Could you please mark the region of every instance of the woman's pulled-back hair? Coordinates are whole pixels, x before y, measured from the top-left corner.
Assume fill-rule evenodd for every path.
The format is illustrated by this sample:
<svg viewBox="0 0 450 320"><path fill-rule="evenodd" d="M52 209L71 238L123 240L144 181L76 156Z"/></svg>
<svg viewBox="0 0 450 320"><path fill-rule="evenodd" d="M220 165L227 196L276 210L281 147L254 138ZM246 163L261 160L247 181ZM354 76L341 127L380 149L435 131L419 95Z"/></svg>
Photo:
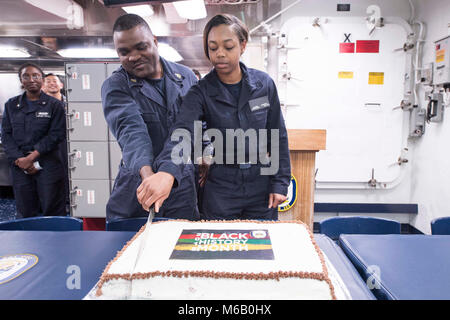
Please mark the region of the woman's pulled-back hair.
<svg viewBox="0 0 450 320"><path fill-rule="evenodd" d="M209 20L204 29L203 36L203 42L205 55L209 60L208 45L208 35L212 28L223 24L226 25L231 26L235 34L239 38L240 43L248 41L248 29L246 25L240 20L233 15L225 14L218 14Z"/></svg>

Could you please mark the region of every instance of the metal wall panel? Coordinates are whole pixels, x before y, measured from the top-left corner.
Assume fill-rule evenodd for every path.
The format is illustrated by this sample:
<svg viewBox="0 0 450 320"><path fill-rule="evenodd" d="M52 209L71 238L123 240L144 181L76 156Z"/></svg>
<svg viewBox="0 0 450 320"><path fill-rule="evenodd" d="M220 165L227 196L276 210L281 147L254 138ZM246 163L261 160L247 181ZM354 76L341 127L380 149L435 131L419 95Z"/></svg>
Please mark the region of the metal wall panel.
<svg viewBox="0 0 450 320"><path fill-rule="evenodd" d="M117 142L113 141L109 141L110 161L110 170L111 176L110 174L111 179L115 179L117 177L118 171L119 166L122 158L122 153L120 147Z"/></svg>
<svg viewBox="0 0 450 320"><path fill-rule="evenodd" d="M105 79L106 73L104 63L79 63L77 64L66 64L67 84L67 93L69 102L97 102L101 101L101 87Z"/></svg>
<svg viewBox="0 0 450 320"><path fill-rule="evenodd" d="M69 141L69 167L71 175L71 179L110 179L109 164L109 157L108 142L75 142Z"/></svg>
<svg viewBox="0 0 450 320"><path fill-rule="evenodd" d="M71 215L75 217L97 217L102 218L106 217L106 206L110 193L110 180L71 180Z"/></svg>
<svg viewBox="0 0 450 320"><path fill-rule="evenodd" d="M106 77L109 77L114 71L118 69L121 65L120 63L107 63L106 66Z"/></svg>
<svg viewBox="0 0 450 320"><path fill-rule="evenodd" d="M7 158L7 156L5 152L4 151L4 147L3 147L0 142L0 186L12 186L12 182L10 170L10 162Z"/></svg>
<svg viewBox="0 0 450 320"><path fill-rule="evenodd" d="M107 124L105 120L102 107L101 102L94 103L82 102L70 102L68 108L68 137L70 141L108 141L108 133Z"/></svg>
<svg viewBox="0 0 450 320"><path fill-rule="evenodd" d="M66 64L68 101L68 134L69 171L71 188L71 215L78 217L106 217L106 207L118 170L122 155L116 140L110 132L104 117L101 99L101 87L105 79L111 75L116 69L120 67L120 63L93 62L94 63L74 63Z"/></svg>
<svg viewBox="0 0 450 320"><path fill-rule="evenodd" d="M110 183L110 191L112 194L113 186L114 188L115 179L109 181Z"/></svg>
<svg viewBox="0 0 450 320"><path fill-rule="evenodd" d="M112 134L110 130L108 130L108 133L109 141L116 141L116 139L113 134Z"/></svg>

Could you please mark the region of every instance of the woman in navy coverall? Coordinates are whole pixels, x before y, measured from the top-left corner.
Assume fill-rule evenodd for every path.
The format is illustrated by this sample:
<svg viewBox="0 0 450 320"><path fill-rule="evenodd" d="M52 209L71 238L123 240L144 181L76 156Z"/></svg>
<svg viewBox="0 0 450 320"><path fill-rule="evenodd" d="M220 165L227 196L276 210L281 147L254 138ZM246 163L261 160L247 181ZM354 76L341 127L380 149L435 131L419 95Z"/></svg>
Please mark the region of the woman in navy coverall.
<svg viewBox="0 0 450 320"><path fill-rule="evenodd" d="M66 123L63 103L41 91L43 80L43 72L38 66L29 63L20 67L19 74L20 80L25 91L22 95L11 98L6 102L2 122L2 143L9 161L17 210L16 218L21 218L37 216L41 213L47 216L66 215L65 204L64 166L59 153L59 145L66 137Z"/></svg>
<svg viewBox="0 0 450 320"><path fill-rule="evenodd" d="M184 98L174 129L186 129L194 136L194 121L205 121L208 129L218 129L223 137L223 150L215 150L215 163L211 165L204 189L201 218L206 219L278 219L277 206L285 201L291 174L287 134L274 81L266 73L246 67L240 60L248 40L248 32L246 26L234 16L221 14L214 17L206 24L203 37L205 54L214 66L213 70L195 85L190 90ZM279 157L271 157L271 164L260 158L249 163L249 142L245 147L245 162L237 156L236 138L232 149L226 147L231 141L226 139L228 129L246 131L253 128L257 135L258 147L263 137L258 134L260 129L267 129L267 149L268 153L275 147ZM160 205L170 191L175 177L167 172L159 172L138 188L138 200L145 208L155 203L155 208ZM179 142L167 141L161 159L167 162L173 162L170 155ZM260 170L273 164L278 161L278 171L268 175ZM272 129L278 130L279 139L274 142L271 138ZM184 167L181 163L179 171ZM258 155L262 154L258 148Z"/></svg>

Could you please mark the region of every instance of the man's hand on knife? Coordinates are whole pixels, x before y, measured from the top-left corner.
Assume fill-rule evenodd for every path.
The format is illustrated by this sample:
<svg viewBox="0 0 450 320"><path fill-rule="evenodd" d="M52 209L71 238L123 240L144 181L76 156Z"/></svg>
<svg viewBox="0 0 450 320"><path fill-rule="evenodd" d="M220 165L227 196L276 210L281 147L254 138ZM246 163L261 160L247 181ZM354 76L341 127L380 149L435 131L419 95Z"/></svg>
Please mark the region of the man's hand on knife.
<svg viewBox="0 0 450 320"><path fill-rule="evenodd" d="M159 212L159 210L163 203L168 197L172 188L174 182L174 178L171 174L164 172L159 172L155 174L149 166L144 166L140 171L142 182L137 190L137 198L139 202L146 211L149 211L149 209L154 203L155 212Z"/></svg>

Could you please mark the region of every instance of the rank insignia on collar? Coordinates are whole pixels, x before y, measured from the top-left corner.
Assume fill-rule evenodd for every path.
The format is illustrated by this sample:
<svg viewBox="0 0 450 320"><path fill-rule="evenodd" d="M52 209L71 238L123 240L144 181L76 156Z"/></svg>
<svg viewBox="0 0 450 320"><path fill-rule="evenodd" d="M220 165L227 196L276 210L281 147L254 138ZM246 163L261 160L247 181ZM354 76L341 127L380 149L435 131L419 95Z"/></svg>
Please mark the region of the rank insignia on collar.
<svg viewBox="0 0 450 320"><path fill-rule="evenodd" d="M175 74L180 80L182 76L180 75L182 74L176 73Z"/></svg>
<svg viewBox="0 0 450 320"><path fill-rule="evenodd" d="M133 78L130 78L130 82L131 81L135 83L137 82L137 80Z"/></svg>

